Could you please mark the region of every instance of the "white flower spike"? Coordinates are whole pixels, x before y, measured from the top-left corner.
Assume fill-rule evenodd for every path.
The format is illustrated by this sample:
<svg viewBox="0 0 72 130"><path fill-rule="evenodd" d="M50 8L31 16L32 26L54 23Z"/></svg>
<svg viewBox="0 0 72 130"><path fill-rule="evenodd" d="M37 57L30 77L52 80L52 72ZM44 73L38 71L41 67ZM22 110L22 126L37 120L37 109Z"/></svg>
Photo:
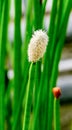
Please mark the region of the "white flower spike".
<svg viewBox="0 0 72 130"><path fill-rule="evenodd" d="M35 34L33 34L28 47L28 56L29 62L36 62L41 58L42 58L46 50L46 48L48 41L48 37L46 33L47 32L45 32L41 30L38 30L33 33Z"/></svg>

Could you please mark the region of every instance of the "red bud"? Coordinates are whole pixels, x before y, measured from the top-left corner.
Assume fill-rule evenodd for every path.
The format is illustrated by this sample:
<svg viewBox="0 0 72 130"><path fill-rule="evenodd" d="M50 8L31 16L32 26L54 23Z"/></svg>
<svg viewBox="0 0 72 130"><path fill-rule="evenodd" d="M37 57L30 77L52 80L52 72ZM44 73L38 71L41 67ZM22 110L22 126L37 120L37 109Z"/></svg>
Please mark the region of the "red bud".
<svg viewBox="0 0 72 130"><path fill-rule="evenodd" d="M54 87L53 89L53 93L56 98L59 98L61 94L61 89L58 87Z"/></svg>

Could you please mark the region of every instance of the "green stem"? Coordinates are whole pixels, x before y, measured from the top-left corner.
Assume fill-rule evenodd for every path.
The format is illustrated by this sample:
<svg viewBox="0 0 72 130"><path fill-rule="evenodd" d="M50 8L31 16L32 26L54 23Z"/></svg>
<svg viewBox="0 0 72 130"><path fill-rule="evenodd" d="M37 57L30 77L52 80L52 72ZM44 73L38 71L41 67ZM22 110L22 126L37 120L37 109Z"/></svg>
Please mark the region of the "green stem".
<svg viewBox="0 0 72 130"><path fill-rule="evenodd" d="M40 5L40 0L34 0L34 24L35 30L43 28L42 27L42 21L43 23L42 18L43 20L42 15L42 2Z"/></svg>
<svg viewBox="0 0 72 130"><path fill-rule="evenodd" d="M35 112L36 107L37 103L37 99L39 90L39 85L41 72L41 62L40 60L37 64L36 62L35 75L35 81L34 94L34 114ZM36 126L37 130L39 129L39 119L37 119L37 121Z"/></svg>
<svg viewBox="0 0 72 130"><path fill-rule="evenodd" d="M52 73L50 83L49 97L49 103L48 114L49 112L48 119L48 130L52 129L52 121L53 107L53 99L52 88L55 87L56 83L56 81L58 73L58 66L61 54L64 43L65 36L66 32L66 29L67 25L70 12L71 8L71 3L70 2L72 1L68 1L68 3L67 8L68 6L67 11L65 15L66 17L65 22L63 26L63 31L62 29L63 32L60 37L59 41L56 48L54 60L52 71Z"/></svg>
<svg viewBox="0 0 72 130"><path fill-rule="evenodd" d="M27 88L26 99L25 107L24 118L23 126L23 130L28 130L29 128L30 115L31 111L31 107L33 94L34 81L33 77L34 79L34 67L33 63L31 63L29 71L29 76Z"/></svg>
<svg viewBox="0 0 72 130"><path fill-rule="evenodd" d="M27 80L28 77L27 72L26 75L23 81L22 86L22 87L19 100L18 105L18 106L15 116L15 120L13 125L13 129L16 129L16 125L18 121L18 117L20 112L20 109L22 105L23 100L25 97L26 90ZM26 72L30 69L29 68L30 64L29 65L26 69L28 70ZM24 72L24 74L25 74L25 73Z"/></svg>
<svg viewBox="0 0 72 130"><path fill-rule="evenodd" d="M23 67L22 65L23 74L22 72L23 77L23 81L21 90L20 97L18 102L18 106L16 111L16 115L15 118L16 116L14 123L14 127L13 125L14 129L16 129L16 125L17 123L20 110L23 100L23 99L25 95L26 89L27 79L29 67L30 65L28 61L27 55L28 45L31 37L32 31L32 19L31 15L32 9L32 4L31 0L28 0L27 6L26 17L26 28L25 35L24 46L22 46L23 55L22 56L22 60L23 62L22 63Z"/></svg>
<svg viewBox="0 0 72 130"><path fill-rule="evenodd" d="M5 84L5 70L4 65L5 67L5 62L6 48L7 34L8 27L8 23L9 9L9 0L6 0L4 1L3 10L1 23L1 27L0 30L1 28L0 33L1 31L0 38L1 38L0 41L0 130L4 130L4 125L5 127L4 122L4 115L5 117L4 113L5 109L4 102L4 98Z"/></svg>
<svg viewBox="0 0 72 130"><path fill-rule="evenodd" d="M42 28L44 15L43 12L43 6L42 1L38 0L34 0L34 24L35 30L40 29ZM37 100L39 89L39 83L40 85L39 81L40 83L41 69L41 61L38 61L36 65L35 79L35 85L34 98L34 116L35 114L37 104ZM36 121L35 129L39 129L39 124L41 124L42 121L39 119L39 117L42 117L38 115L38 119ZM40 125L40 129L42 128Z"/></svg>
<svg viewBox="0 0 72 130"><path fill-rule="evenodd" d="M43 17L45 13L45 11L47 0L44 0L43 5Z"/></svg>
<svg viewBox="0 0 72 130"><path fill-rule="evenodd" d="M34 96L34 111L36 108L37 99L39 88L39 83L40 79L41 67L41 63L40 65L36 63L35 74L35 86L34 93L35 91Z"/></svg>
<svg viewBox="0 0 72 130"><path fill-rule="evenodd" d="M60 104L59 99L55 98L54 99L54 130L60 130Z"/></svg>
<svg viewBox="0 0 72 130"><path fill-rule="evenodd" d="M13 121L15 121L17 108L18 106L18 102L20 101L18 101L21 88L22 84L21 83L22 78L21 69L21 44L22 46L21 35L20 25L21 17L21 1L19 0L15 0L15 34L14 49L14 100L13 115ZM19 127L21 126L19 126L20 122L19 121L19 125L17 121L16 127L17 129L21 129ZM20 117L21 116L17 117L20 118ZM12 129L14 130L14 128Z"/></svg>
<svg viewBox="0 0 72 130"><path fill-rule="evenodd" d="M51 39L49 40L51 40L53 35L55 22L56 15L57 9L57 0L53 0L52 8L51 15L49 28L48 32Z"/></svg>
<svg viewBox="0 0 72 130"><path fill-rule="evenodd" d="M45 90L45 94L41 97L45 97L43 98L47 100L44 101L46 101L44 105L45 107L44 113L45 115L43 119L44 121L44 129L47 129L48 125L48 119L47 115L50 113L48 113L48 109L49 95L49 86L50 72L51 72L50 67L50 54L51 50L50 50L53 37L54 33L53 34L54 30L56 17L57 7L57 1L55 0L53 2L51 16L50 20L49 33L49 41L46 54L45 56L45 60L44 65L45 65L47 69L43 71L46 71L46 74L44 75L46 75L43 80L42 82L42 84L44 84L45 87L44 87L46 91ZM45 79L45 83L43 83L43 82Z"/></svg>
<svg viewBox="0 0 72 130"><path fill-rule="evenodd" d="M29 64L28 59L27 53L28 47L29 42L32 35L32 28L33 30L32 26L33 22L32 19L33 21L32 16L32 4L33 6L32 0L28 0L27 4L26 17L26 26L25 35L24 42L22 50L23 55L22 56L23 64L22 62L23 66L23 75L25 78L24 74L26 70L27 65ZM28 75L28 70L27 73Z"/></svg>
<svg viewBox="0 0 72 130"><path fill-rule="evenodd" d="M2 15L3 9L3 5L5 0L0 0L0 25L1 23Z"/></svg>
<svg viewBox="0 0 72 130"><path fill-rule="evenodd" d="M46 91L47 90L47 88L45 88L46 86L45 85L48 82L48 79L44 77L48 75L48 63L50 62L47 60L48 57L47 57L47 55L46 55L45 61L44 61L43 72L42 71L41 78L40 79L39 91L38 91L38 94L37 94L38 96L37 96L37 104L36 104L35 113L34 113L34 123L33 123L33 130L36 130L37 121L39 116L41 116L41 115L39 115L40 109L43 109L41 108L41 105L43 102L45 98L43 97L43 91ZM45 64L46 63L46 64ZM42 121L41 121L42 122ZM43 124L42 125L43 125ZM42 127L42 126L41 126ZM42 129L43 129L43 128Z"/></svg>
<svg viewBox="0 0 72 130"><path fill-rule="evenodd" d="M62 13L62 9L63 1L62 0L58 0L58 6L56 19L55 26L54 33L51 46L51 60L52 61L54 60L52 58L55 58L53 57L52 56L54 56L54 54L57 42L58 38L57 36L60 24ZM65 8L64 6L63 10ZM51 63L51 64L52 64L53 63Z"/></svg>

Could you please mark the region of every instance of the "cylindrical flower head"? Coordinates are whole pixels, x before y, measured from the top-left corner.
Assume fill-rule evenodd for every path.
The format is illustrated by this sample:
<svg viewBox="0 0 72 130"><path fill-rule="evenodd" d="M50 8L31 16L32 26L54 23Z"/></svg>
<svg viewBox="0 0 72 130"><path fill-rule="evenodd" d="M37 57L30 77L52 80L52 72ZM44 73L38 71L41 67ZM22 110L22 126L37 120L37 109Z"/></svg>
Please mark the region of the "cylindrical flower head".
<svg viewBox="0 0 72 130"><path fill-rule="evenodd" d="M29 62L36 62L41 58L42 58L46 50L46 47L48 42L48 38L47 34L43 31L42 30L38 30L33 33L35 34L33 34L28 47L28 56Z"/></svg>
<svg viewBox="0 0 72 130"><path fill-rule="evenodd" d="M54 87L53 90L54 97L59 98L61 95L61 89L58 87Z"/></svg>

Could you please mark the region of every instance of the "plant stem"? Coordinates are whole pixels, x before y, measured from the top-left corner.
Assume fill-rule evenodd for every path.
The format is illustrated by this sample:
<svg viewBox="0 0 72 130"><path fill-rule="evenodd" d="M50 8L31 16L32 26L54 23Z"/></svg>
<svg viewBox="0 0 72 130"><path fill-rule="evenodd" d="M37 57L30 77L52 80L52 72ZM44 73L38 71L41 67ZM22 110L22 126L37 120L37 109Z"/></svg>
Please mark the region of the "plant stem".
<svg viewBox="0 0 72 130"><path fill-rule="evenodd" d="M28 77L26 72L26 75L23 81L22 86L22 87L19 100L18 105L17 112L16 110L15 120L13 125L13 129L15 130L16 129L16 125L18 121L18 117L20 112L20 110L23 100L24 97L25 99L26 87L27 83L27 79ZM29 69L29 66L31 65L29 65L27 69Z"/></svg>
<svg viewBox="0 0 72 130"><path fill-rule="evenodd" d="M45 11L47 0L44 0L43 5L43 17L45 13Z"/></svg>
<svg viewBox="0 0 72 130"><path fill-rule="evenodd" d="M52 41L51 50L51 61L53 61L54 57L53 58L55 50L58 38L57 35L59 28L62 14L62 10L63 2L62 0L58 0L58 8L57 6L58 10L57 8L57 13L55 25L54 33ZM65 8L64 6L63 10ZM51 62L51 64L52 64L52 63Z"/></svg>
<svg viewBox="0 0 72 130"><path fill-rule="evenodd" d="M41 108L42 109L41 106L45 98L44 99L42 94L43 94L43 91L46 91L47 90L47 88L45 88L46 86L45 85L48 82L48 79L45 76L47 76L48 75L48 63L49 61L47 60L47 57L45 58L45 61L44 61L43 72L42 71L41 78L40 78L40 84L39 84L38 94L37 94L38 96L37 96L37 104L36 105L35 113L34 113L34 123L33 123L33 130L36 130L37 121L39 117L39 113ZM45 64L45 63L47 63ZM43 122L41 121L43 123ZM41 115L40 116L41 116ZM43 125L43 124L42 124ZM42 126L41 127L42 127ZM42 129L43 129L43 128Z"/></svg>
<svg viewBox="0 0 72 130"><path fill-rule="evenodd" d="M60 130L60 104L59 99L55 98L54 99L54 130Z"/></svg>
<svg viewBox="0 0 72 130"><path fill-rule="evenodd" d="M3 9L3 5L5 0L0 0L0 25L1 23L2 15Z"/></svg>
<svg viewBox="0 0 72 130"><path fill-rule="evenodd" d="M28 45L31 37L32 31L32 23L33 25L32 20L31 14L32 10L32 4L31 0L28 0L27 6L26 17L26 26L25 35L24 46L22 46L22 53L23 51L22 60L23 62L22 63L23 67L22 65L23 74L22 72L23 78L22 86L20 96L18 103L18 106L16 112L16 118L14 122L14 127L13 125L14 129L16 129L16 125L17 123L20 110L23 100L23 99L25 95L27 82L27 79L29 67L30 65L28 61L27 54Z"/></svg>
<svg viewBox="0 0 72 130"><path fill-rule="evenodd" d="M23 126L23 130L28 130L29 128L30 115L31 109L32 99L33 93L34 81L33 77L34 79L34 67L33 63L31 63L29 71L29 76L27 88L26 99L25 107L24 118Z"/></svg>
<svg viewBox="0 0 72 130"><path fill-rule="evenodd" d="M0 130L4 130L5 125L4 122L5 124L4 119L4 115L5 117L4 113L5 109L4 102L4 98L5 84L5 70L4 65L5 67L5 62L6 48L7 35L8 23L9 9L9 0L6 0L4 1L3 10L1 23L1 27L0 30L1 28L0 33L1 33L0 36Z"/></svg>
<svg viewBox="0 0 72 130"><path fill-rule="evenodd" d="M42 4L40 4L40 0L34 0L34 24L35 30L43 28L42 27L42 21L43 23L42 18L43 20L42 15Z"/></svg>
<svg viewBox="0 0 72 130"><path fill-rule="evenodd" d="M15 34L14 49L14 100L13 115L13 121L15 121L17 108L18 108L18 104L19 100L18 102L19 97L22 84L21 82L22 78L22 75L21 70L22 72L21 67L21 44L22 46L21 35L20 25L21 17L21 1L19 0L15 0ZM16 128L17 130L21 128L18 127L21 127L19 126L20 122L19 121L19 125L17 121ZM19 115L18 120L20 117ZM14 130L14 128L12 129Z"/></svg>
<svg viewBox="0 0 72 130"><path fill-rule="evenodd" d="M43 7L42 0L41 1L39 0L34 0L34 26L35 30L40 29L42 28L43 24L43 20L44 16L43 11ZM34 116L35 114L37 103L37 99L39 91L40 88L39 88L41 73L41 61L38 61L36 64L35 78L35 87L34 91L35 89L34 94ZM36 125L35 126L36 128L34 129L42 129L42 126L38 125L43 123L40 123L43 121L41 120L40 119L41 115L39 115L40 113L39 111L38 118L36 121ZM40 128L38 127L40 126Z"/></svg>
<svg viewBox="0 0 72 130"><path fill-rule="evenodd" d="M50 21L49 31L48 32L49 36L49 40L46 53L45 55L45 59L44 64L45 68L48 68L43 70L47 72L44 73L46 73L42 82L43 85L44 83L45 88L44 86L45 90L46 90L44 95L43 95L45 103L44 106L45 106L44 115L45 115L43 119L44 121L44 129L47 129L48 127L48 116L46 115L50 114L48 112L49 96L49 87L50 73L51 72L50 67L50 63L51 59L50 58L51 46L53 35L55 24L55 19L56 21L55 17L56 19L57 5L57 1L55 1L57 0L53 1L52 9ZM45 79L45 84L44 82Z"/></svg>
<svg viewBox="0 0 72 130"><path fill-rule="evenodd" d="M33 21L32 16L32 6L33 8L32 4L33 6L32 0L28 0L27 4L26 17L26 28L25 33L24 44L22 49L23 53L22 57L23 59L23 64L22 62L23 66L23 77L26 70L27 64L29 64L27 54L28 46L30 39L32 35L32 26L33 22L32 19ZM27 73L28 75L28 71L27 69Z"/></svg>
<svg viewBox="0 0 72 130"><path fill-rule="evenodd" d="M34 111L36 108L37 99L39 88L40 75L39 75L41 72L41 63L39 67L39 64L36 63L35 74L35 87L34 92L35 90L34 97Z"/></svg>
<svg viewBox="0 0 72 130"><path fill-rule="evenodd" d="M67 10L65 14L66 17L65 22L63 25L63 33L61 35L56 48L54 60L52 71L52 73L50 81L50 88L49 92L50 90L49 95L49 103L48 114L49 112L48 119L48 130L52 129L52 120L53 106L53 99L52 88L55 87L56 83L56 81L58 73L58 66L61 54L62 49L64 44L65 35L66 33L66 29L67 25L70 12L71 8L71 3L70 2L72 1L68 1L67 8Z"/></svg>

